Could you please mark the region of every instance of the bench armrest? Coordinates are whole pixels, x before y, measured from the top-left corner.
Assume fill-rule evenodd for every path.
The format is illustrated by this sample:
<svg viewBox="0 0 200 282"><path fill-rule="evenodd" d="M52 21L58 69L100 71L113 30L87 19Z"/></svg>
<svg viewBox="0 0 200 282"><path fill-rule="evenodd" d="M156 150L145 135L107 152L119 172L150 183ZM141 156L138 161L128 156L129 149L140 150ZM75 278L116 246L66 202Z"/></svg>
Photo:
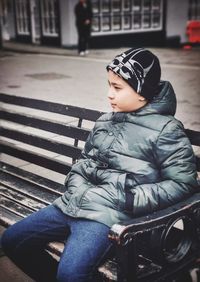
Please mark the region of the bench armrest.
<svg viewBox="0 0 200 282"><path fill-rule="evenodd" d="M165 226L168 221L173 219L178 218L184 215L190 211L193 213L197 212L200 219L200 192L195 194L186 200L171 206L165 209L157 211L149 215L143 216L138 218L134 218L130 220L124 222L120 222L112 226L109 232L109 237L113 242L123 246L127 244L130 239L131 241L136 234L151 230L160 226Z"/></svg>

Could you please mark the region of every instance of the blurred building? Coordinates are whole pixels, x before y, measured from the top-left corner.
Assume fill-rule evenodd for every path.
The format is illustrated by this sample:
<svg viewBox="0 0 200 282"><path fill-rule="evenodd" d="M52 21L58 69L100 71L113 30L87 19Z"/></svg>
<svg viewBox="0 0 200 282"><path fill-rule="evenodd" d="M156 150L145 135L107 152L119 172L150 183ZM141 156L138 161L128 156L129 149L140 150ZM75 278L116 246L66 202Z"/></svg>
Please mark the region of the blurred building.
<svg viewBox="0 0 200 282"><path fill-rule="evenodd" d="M93 17L91 43L91 47L110 47L143 45L156 46L177 45L188 41L186 33L186 26L189 20L196 20L200 21L200 0L103 0L91 0L93 8ZM75 23L74 7L77 2L76 0L0 0L2 7L2 16L1 23L3 40L13 40L19 42L25 42L50 46L74 47L77 43L77 35Z"/></svg>

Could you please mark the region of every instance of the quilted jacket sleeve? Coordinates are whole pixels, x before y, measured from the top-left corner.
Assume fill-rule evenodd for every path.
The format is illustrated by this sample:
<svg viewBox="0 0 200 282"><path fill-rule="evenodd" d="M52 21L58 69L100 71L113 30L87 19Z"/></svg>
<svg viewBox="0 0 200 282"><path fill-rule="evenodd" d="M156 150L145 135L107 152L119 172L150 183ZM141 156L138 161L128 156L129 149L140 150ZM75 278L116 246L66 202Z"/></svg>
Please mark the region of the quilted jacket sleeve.
<svg viewBox="0 0 200 282"><path fill-rule="evenodd" d="M136 185L131 191L134 195L133 208L133 216L139 216L151 213L154 211L165 208L186 198L197 190L197 176L195 160L191 144L185 134L181 123L171 120L164 128L160 134L155 149L155 154L162 181L158 183L152 183L140 185Z"/></svg>

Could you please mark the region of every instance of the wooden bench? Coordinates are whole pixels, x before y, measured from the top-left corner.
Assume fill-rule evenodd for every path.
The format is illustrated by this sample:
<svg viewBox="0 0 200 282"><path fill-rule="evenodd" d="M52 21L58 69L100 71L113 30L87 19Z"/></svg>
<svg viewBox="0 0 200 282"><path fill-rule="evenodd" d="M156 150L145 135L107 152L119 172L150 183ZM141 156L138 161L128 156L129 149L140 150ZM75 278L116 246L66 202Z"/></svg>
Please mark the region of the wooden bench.
<svg viewBox="0 0 200 282"><path fill-rule="evenodd" d="M0 98L0 150L1 154L0 161L0 225L8 226L37 210L49 204L65 191L64 185L64 180L72 165L80 155L86 139L97 118L102 114L101 112L67 105L8 95L0 93ZM63 245L55 244L50 244L49 248L59 255Z"/></svg>
<svg viewBox="0 0 200 282"><path fill-rule="evenodd" d="M61 104L3 94L0 94L0 128L1 132L0 143L1 156L0 161L0 224L6 227L37 210L49 204L65 191L64 180L72 165L79 157L85 141L96 120L102 112ZM195 265L199 256L200 220L200 192L186 201L164 210L145 217L134 219L129 222L114 225L110 230L109 236L113 243L113 256L98 268L102 276L102 281L135 281L170 281L168 277L174 277ZM63 243L53 242L47 246L47 250L51 252L58 259L63 247ZM185 130L193 145L200 146L200 133L190 130ZM198 170L200 170L200 161L197 157Z"/></svg>

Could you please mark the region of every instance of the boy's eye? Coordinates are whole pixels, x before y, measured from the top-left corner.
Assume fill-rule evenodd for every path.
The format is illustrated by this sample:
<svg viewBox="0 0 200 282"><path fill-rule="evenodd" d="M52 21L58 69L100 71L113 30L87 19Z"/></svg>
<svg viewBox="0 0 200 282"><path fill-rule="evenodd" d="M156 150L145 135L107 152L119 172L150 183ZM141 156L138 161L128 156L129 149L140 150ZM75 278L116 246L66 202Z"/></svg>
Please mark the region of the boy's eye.
<svg viewBox="0 0 200 282"><path fill-rule="evenodd" d="M121 87L116 84L110 83L108 80L108 86L111 87L112 87L117 90L119 90L123 87Z"/></svg>

